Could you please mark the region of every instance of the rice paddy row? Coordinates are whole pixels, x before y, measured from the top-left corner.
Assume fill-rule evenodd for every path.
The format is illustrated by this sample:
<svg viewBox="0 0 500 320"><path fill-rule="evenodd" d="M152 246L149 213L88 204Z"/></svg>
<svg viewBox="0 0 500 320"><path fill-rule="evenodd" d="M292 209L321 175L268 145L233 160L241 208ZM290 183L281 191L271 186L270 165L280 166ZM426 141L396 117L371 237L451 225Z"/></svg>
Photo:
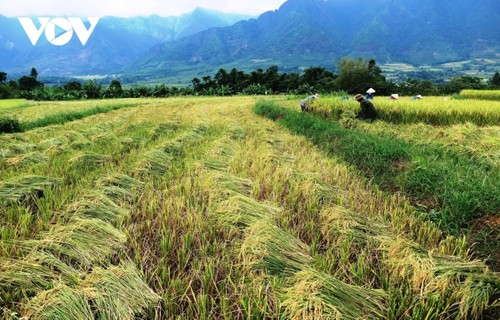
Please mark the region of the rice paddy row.
<svg viewBox="0 0 500 320"><path fill-rule="evenodd" d="M20 242L2 241L7 249L9 242L25 250L16 250L22 258L5 261L1 268L3 277L2 293L6 295L5 300L14 303L27 296L34 296L17 311L25 316L35 318L56 317L86 319L113 319L118 316L122 319L130 319L139 314L158 300L158 296L148 288L141 278L135 266L123 255L126 239L125 234L111 225L129 218L128 209L120 207L115 201L120 202L127 207L144 183L129 176L121 174L112 174L93 182L95 191L89 191L68 206L64 226L59 222L33 240ZM148 153L152 155L141 160L134 166L136 175L142 177L158 171L165 172L177 151L171 145L193 142L206 128L202 126L192 132L188 132L164 143L165 153L159 153L155 148ZM151 139L155 140L177 129L177 125L171 122L158 125L151 133ZM100 166L95 154L92 158L78 158L80 168L92 163L94 169ZM42 283L31 283L21 282L22 274L30 273L46 281ZM15 317L18 313L4 308L4 314ZM77 272L65 274L74 264L78 266ZM30 188L31 177L24 177L26 183ZM72 281L55 281L68 278ZM34 196L44 196L35 191ZM4 185L3 191L11 190ZM29 241L33 242L33 246L28 246ZM20 281L12 283L12 278ZM61 306L60 301L68 302ZM23 190L17 186L14 190Z"/></svg>
<svg viewBox="0 0 500 320"><path fill-rule="evenodd" d="M500 298L498 275L490 271L485 264L472 258L465 238L446 236L432 223L422 218L404 196L382 192L342 161L324 155L302 137L291 135L274 123L253 114L254 97L236 98L190 98L161 100L140 108L124 109L65 124L0 138L0 149L4 150L1 179L13 183L33 175L44 179L24 181L27 186L41 184L28 197L2 200L1 219L10 228L1 242L0 285L0 303L5 319L25 317L40 319L53 317L87 319L322 319L466 318L477 319L494 313ZM37 151L48 159L37 163L14 164L11 159ZM48 141L59 140L57 153L46 147ZM30 227L14 237L7 234L18 232L24 222ZM8 189L4 182L0 187L4 195L20 186ZM11 147L19 144L34 144L32 148Z"/></svg>

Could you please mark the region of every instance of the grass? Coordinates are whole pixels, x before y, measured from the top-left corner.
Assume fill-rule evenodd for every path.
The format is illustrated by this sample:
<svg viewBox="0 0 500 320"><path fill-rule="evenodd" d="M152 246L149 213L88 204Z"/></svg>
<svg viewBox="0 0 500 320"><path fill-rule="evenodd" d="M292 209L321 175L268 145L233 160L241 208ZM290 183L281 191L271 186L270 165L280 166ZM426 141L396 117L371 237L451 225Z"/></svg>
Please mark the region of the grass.
<svg viewBox="0 0 500 320"><path fill-rule="evenodd" d="M474 259L465 236L446 236L436 224L429 221L400 193L386 193L352 166L327 154L300 135L291 134L276 123L253 114L254 98L184 98L134 101L142 108L126 108L66 123L0 137L0 178L8 184L19 184L23 177L47 177L40 180L42 193L28 202L0 200L0 306L3 318L14 319L21 317L39 318L160 319L319 319L346 318L399 319L409 316L416 318L494 318L499 297L498 275L489 270L485 263ZM43 161L12 165L10 159L31 156L35 153L44 156ZM383 158L410 159L409 153L380 150ZM386 174L391 173L379 163L368 168ZM365 143L360 135L347 136L355 143Z"/></svg>

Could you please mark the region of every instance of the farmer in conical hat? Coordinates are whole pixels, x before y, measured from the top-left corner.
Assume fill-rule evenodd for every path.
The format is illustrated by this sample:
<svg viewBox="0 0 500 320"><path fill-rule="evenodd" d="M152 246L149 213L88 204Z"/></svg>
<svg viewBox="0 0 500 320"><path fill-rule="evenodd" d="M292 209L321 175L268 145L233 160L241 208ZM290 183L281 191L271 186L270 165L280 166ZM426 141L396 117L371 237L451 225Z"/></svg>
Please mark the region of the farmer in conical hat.
<svg viewBox="0 0 500 320"><path fill-rule="evenodd" d="M374 96L372 95L376 92L373 88L369 88L366 92L366 97L364 98L368 99L373 100Z"/></svg>
<svg viewBox="0 0 500 320"><path fill-rule="evenodd" d="M316 94L309 96L300 102L301 111L304 112L310 110L312 110L311 104L315 99L319 99L320 96L317 92Z"/></svg>
<svg viewBox="0 0 500 320"><path fill-rule="evenodd" d="M371 102L367 99L364 98L362 94L356 94L355 98L360 104L361 109L359 113L357 114L356 118L363 119L370 119L372 123L376 118L377 117L377 113L375 108L372 102Z"/></svg>

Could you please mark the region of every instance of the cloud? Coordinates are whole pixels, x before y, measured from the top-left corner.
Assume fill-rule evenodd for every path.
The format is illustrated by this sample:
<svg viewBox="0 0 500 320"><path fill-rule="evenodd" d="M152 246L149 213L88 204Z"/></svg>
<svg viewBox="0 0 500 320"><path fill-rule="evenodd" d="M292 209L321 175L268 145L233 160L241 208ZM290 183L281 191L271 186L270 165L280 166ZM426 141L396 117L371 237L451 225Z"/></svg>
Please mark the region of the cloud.
<svg viewBox="0 0 500 320"><path fill-rule="evenodd" d="M0 5L0 14L7 16L40 16L44 15L51 16L79 16L83 17L94 16L119 16L123 17L132 16L141 16L155 14L163 16L173 16L192 11L197 7L233 13L243 13L255 15L278 8L285 0L199 0L93 0L1 0Z"/></svg>

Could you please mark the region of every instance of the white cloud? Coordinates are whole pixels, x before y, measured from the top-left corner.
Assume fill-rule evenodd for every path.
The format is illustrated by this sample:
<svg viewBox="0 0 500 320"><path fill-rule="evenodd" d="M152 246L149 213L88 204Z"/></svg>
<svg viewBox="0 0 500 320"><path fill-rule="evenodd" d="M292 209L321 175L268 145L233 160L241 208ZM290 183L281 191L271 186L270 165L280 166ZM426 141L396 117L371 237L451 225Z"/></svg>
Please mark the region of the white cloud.
<svg viewBox="0 0 500 320"><path fill-rule="evenodd" d="M7 16L25 16L29 15L38 16L44 15L51 16L79 16L83 17L94 16L133 16L157 14L163 16L174 16L183 13L189 12L198 7L233 13L243 13L255 15L271 10L277 9L286 0L184 0L76 0L1 0L0 5L0 14Z"/></svg>

